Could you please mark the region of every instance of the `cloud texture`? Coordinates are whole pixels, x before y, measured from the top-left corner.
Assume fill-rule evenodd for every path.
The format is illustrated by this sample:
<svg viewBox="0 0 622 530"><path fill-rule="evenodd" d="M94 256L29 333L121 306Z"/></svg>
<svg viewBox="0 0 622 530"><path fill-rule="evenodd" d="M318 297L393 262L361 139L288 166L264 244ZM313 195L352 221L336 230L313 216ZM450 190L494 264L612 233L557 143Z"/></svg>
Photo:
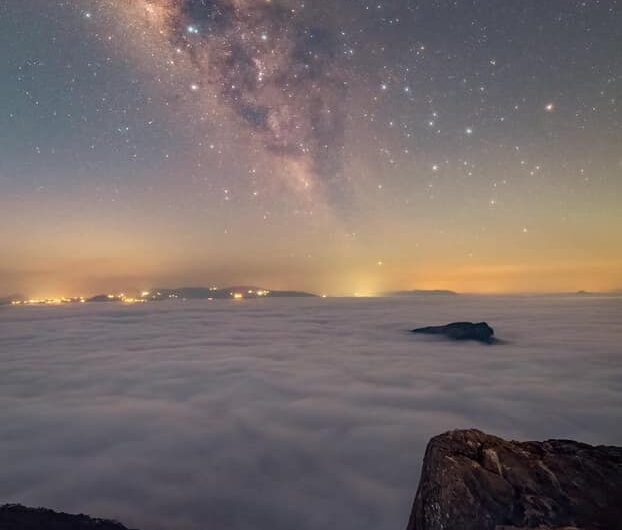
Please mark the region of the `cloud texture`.
<svg viewBox="0 0 622 530"><path fill-rule="evenodd" d="M622 444L619 412L622 407L621 298L464 298L408 300L281 300L147 305L136 307L101 305L55 308L0 308L0 500L116 518L144 530L314 530L330 528L345 530L399 530L405 526L418 480L425 444L431 436L447 429L473 426L510 438L570 437L593 443ZM497 347L453 343L409 335L408 328L460 319L489 320L508 344Z"/></svg>

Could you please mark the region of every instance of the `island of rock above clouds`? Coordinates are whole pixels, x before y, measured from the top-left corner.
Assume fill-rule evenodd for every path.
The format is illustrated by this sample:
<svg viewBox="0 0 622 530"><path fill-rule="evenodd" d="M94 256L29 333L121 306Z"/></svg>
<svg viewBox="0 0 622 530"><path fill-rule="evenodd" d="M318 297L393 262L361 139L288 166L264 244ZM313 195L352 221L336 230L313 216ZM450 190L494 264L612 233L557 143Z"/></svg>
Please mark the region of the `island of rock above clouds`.
<svg viewBox="0 0 622 530"><path fill-rule="evenodd" d="M622 448L590 445L566 440L551 440L543 442L510 442L474 429L450 432L433 438L428 445L423 464L422 474L407 530L622 530ZM85 515L71 515L40 508L28 508L18 505L0 506L0 530L128 530L125 526L113 521L91 518Z"/></svg>
<svg viewBox="0 0 622 530"><path fill-rule="evenodd" d="M593 446L568 440L551 440L543 442L519 442L509 441L474 430L450 432L433 438L427 447L419 486L407 530L508 530L577 528L584 530L622 530L622 447Z"/></svg>
<svg viewBox="0 0 622 530"><path fill-rule="evenodd" d="M494 342L494 330L485 322L476 323L466 322L457 322L441 326L431 326L414 329L411 331L418 334L441 335L454 340L473 340L489 344Z"/></svg>

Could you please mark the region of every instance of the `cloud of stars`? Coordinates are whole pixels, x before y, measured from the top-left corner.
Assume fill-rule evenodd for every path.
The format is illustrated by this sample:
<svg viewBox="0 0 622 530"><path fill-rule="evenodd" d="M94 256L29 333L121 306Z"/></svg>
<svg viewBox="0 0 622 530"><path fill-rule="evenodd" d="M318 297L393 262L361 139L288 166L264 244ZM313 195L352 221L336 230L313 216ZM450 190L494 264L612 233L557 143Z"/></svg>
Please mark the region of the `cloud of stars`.
<svg viewBox="0 0 622 530"><path fill-rule="evenodd" d="M118 9L131 11L144 17L155 37L164 39L171 53L182 56L191 70L187 73L192 79L188 88L199 97L204 93L207 99L216 94L220 104L230 109L250 135L269 153L280 160L293 163L300 168L305 186L334 181L341 169L344 131L344 102L347 95L347 85L338 63L339 40L330 30L306 21L300 11L272 1L252 2L245 0L135 0L128 5L117 5Z"/></svg>

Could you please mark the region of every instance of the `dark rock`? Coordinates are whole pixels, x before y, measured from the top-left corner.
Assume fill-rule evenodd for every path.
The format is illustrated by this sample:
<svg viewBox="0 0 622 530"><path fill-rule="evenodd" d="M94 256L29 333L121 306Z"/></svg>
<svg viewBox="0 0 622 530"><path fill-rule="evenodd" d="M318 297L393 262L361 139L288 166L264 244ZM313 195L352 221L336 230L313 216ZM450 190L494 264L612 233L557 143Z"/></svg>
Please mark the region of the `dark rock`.
<svg viewBox="0 0 622 530"><path fill-rule="evenodd" d="M120 297L103 294L99 294L89 298L85 301L90 302L101 302L105 303L112 302L117 302L122 301Z"/></svg>
<svg viewBox="0 0 622 530"><path fill-rule="evenodd" d="M543 442L519 442L509 441L474 430L448 432L432 439L427 447L419 486L407 530L520 530L540 528L561 530L567 527L589 530L622 530L622 447L593 446L568 440L551 440Z"/></svg>
<svg viewBox="0 0 622 530"><path fill-rule="evenodd" d="M48 509L40 508L30 508L14 504L0 505L0 530L130 530L118 522L108 520L91 518L85 515L74 515L56 512Z"/></svg>
<svg viewBox="0 0 622 530"><path fill-rule="evenodd" d="M436 335L443 335L454 340L474 340L487 343L493 342L494 330L485 322L476 323L466 322L457 322L442 326L434 326L419 328L412 330L413 333L429 334Z"/></svg>

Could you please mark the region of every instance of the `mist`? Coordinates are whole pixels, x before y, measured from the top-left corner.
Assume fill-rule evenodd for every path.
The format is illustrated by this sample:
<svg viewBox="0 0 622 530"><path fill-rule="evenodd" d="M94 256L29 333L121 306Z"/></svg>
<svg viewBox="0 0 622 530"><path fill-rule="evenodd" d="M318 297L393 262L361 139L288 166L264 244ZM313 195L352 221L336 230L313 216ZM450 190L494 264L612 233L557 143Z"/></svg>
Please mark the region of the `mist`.
<svg viewBox="0 0 622 530"><path fill-rule="evenodd" d="M513 439L571 438L591 443L622 444L622 373L622 297L490 297L462 296L395 299L294 299L144 304L133 306L87 304L78 306L0 308L0 445L0 500L118 519L142 530L313 530L331 528L346 530L395 530L404 529L418 481L425 445L431 436L450 429L473 427ZM420 325L441 324L455 320L487 320L505 344L491 346L415 336L407 331Z"/></svg>

